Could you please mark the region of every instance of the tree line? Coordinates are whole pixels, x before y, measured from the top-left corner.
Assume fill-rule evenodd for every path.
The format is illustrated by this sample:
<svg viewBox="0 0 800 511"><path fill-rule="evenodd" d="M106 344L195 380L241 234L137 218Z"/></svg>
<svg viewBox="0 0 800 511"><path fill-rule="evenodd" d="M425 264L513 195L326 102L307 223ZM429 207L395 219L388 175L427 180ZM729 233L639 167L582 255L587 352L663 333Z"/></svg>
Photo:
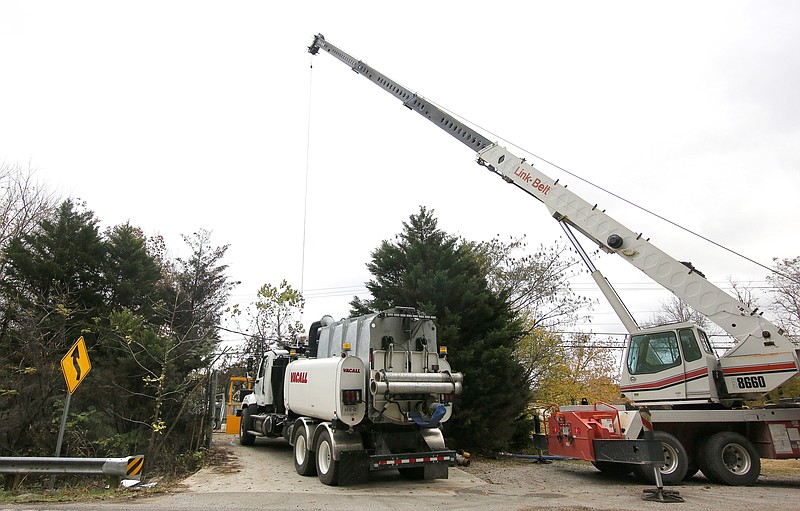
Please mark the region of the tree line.
<svg viewBox="0 0 800 511"><path fill-rule="evenodd" d="M204 422L205 400L208 372L219 337L219 324L233 286L223 260L228 245L213 246L209 231L200 230L184 237L190 256L169 260L163 238L147 236L129 222L100 231L98 218L85 204L73 199L60 201L30 179L30 171L7 165L0 169L3 192L2 236L0 246L0 455L52 455L66 391L59 361L79 337L84 337L92 364L90 384L84 384L73 394L63 452L71 456L99 457L144 454L148 465L166 470L180 469L182 459L189 465L194 453L206 443L208 431Z"/></svg>
<svg viewBox="0 0 800 511"><path fill-rule="evenodd" d="M96 215L77 199L58 200L32 181L30 171L8 165L0 167L0 401L0 455L52 455L66 391L58 362L80 335L86 340L92 361L92 384L80 388L73 397L64 452L72 456L119 456L143 453L151 466L167 472L191 465L210 437L206 396L224 391L225 381L216 389L210 387L210 368L215 365L224 313L241 323L244 355L228 362L228 372L243 372L247 355L261 355L271 344L289 341L302 333L303 327L296 319L305 298L286 281L261 286L255 302L243 308L227 306L234 285L223 261L228 245L214 246L209 231L201 230L182 237L191 255L170 260L164 241L128 223L101 230ZM572 290L568 279L580 270L569 249L559 241L531 249L524 237L483 241L466 240L440 229L433 210L422 207L403 222L400 232L376 246L365 263L372 277L366 284L370 296L353 298L350 304L353 317L397 306L411 306L437 317L439 342L448 346L451 366L465 375L464 389L444 433L455 447L489 451L528 450L536 407L587 400L614 401L618 395L618 362L606 339L567 332L594 304ZM773 314L791 335L800 323L800 262L799 258L775 261ZM668 306L661 312L685 314L681 304ZM793 386L779 392L797 392Z"/></svg>

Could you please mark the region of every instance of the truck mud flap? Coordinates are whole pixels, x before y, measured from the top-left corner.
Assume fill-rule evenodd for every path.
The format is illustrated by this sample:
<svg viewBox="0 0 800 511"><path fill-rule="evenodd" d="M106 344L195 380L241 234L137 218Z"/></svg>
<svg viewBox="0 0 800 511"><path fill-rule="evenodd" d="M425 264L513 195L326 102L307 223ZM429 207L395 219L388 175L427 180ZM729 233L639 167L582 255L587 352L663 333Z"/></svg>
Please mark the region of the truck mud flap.
<svg viewBox="0 0 800 511"><path fill-rule="evenodd" d="M370 456L366 450L353 450L351 451L342 451L339 455L339 485L346 486L361 484L365 484L369 481L370 461Z"/></svg>
<svg viewBox="0 0 800 511"><path fill-rule="evenodd" d="M638 465L653 464L664 464L663 448L661 442L657 440L635 439L593 439L594 459L591 461L618 462Z"/></svg>
<svg viewBox="0 0 800 511"><path fill-rule="evenodd" d="M372 471L418 467L439 466L443 469L445 476L435 477L431 478L446 478L447 467L456 465L456 452L450 450L446 451L425 452L417 453L407 453L370 456L369 463L369 468ZM442 473L441 471L427 471L433 473L433 472Z"/></svg>

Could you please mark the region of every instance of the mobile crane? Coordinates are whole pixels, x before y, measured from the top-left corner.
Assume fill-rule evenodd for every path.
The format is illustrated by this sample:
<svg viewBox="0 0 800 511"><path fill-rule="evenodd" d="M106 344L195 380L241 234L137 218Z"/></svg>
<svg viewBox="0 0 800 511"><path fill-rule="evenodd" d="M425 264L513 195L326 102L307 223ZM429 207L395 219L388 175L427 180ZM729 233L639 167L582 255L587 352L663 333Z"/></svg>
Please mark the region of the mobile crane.
<svg viewBox="0 0 800 511"><path fill-rule="evenodd" d="M800 458L800 407L796 405L758 409L744 408L743 403L772 391L800 372L799 348L787 338L784 331L754 310L711 283L689 263L677 260L566 187L437 106L345 52L317 34L307 50L314 56L322 49L476 152L478 164L541 201L574 245L603 294L628 332L622 370L621 393L629 402L628 406L599 404L563 407L549 415L547 436L549 452L592 461L599 470L617 473L635 472L651 483L660 477L639 460L634 464L628 449L607 449L611 445L643 437L651 425L663 448L664 463L659 472L665 483L675 483L701 470L712 481L733 485L754 483L760 472L760 458ZM608 281L594 265L572 231L579 231L606 253L617 255L717 324L734 339L734 346L718 357L704 331L690 322L641 329Z"/></svg>

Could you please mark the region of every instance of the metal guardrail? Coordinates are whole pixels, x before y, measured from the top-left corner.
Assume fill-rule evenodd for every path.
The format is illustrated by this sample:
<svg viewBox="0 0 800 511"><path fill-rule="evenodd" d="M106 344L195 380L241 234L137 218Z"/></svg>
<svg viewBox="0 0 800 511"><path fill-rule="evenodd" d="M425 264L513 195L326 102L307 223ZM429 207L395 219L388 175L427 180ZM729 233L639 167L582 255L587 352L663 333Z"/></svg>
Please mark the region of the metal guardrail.
<svg viewBox="0 0 800 511"><path fill-rule="evenodd" d="M24 475L99 475L109 477L118 484L121 478L134 479L140 479L144 462L144 456L130 456L122 458L79 458L57 457L0 457L0 472L5 478L5 490L12 490L18 487Z"/></svg>

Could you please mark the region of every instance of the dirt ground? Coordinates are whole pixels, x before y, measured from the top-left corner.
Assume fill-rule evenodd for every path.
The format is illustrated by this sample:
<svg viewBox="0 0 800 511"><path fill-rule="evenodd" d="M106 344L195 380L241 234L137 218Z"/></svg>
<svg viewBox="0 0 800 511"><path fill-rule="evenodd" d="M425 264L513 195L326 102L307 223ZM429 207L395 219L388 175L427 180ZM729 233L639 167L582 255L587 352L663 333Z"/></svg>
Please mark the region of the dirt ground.
<svg viewBox="0 0 800 511"><path fill-rule="evenodd" d="M44 503L0 504L0 511L51 511L55 509L82 511L207 511L211 509L269 509L273 511L417 511L430 508L463 511L585 511L589 510L620 511L646 511L664 509L664 503L643 501L647 487L631 477L613 479L603 475L588 463L577 461L558 461L539 463L534 460L513 458L493 459L474 457L469 467L450 468L448 479L428 481L406 481L395 471L372 473L368 483L345 487L324 486L316 477L301 477L294 470L291 447L282 440L257 439L255 446L241 447L236 436L216 433L204 467L177 486L170 486L155 494L144 494L131 490L116 498L100 501L91 500L67 503ZM765 461L760 479L753 487L731 487L712 484L700 475L668 490L678 491L684 502L670 505L669 509L688 511L800 511L800 461Z"/></svg>
<svg viewBox="0 0 800 511"><path fill-rule="evenodd" d="M235 435L215 434L213 449L204 468L184 482L183 492L229 492L236 488L252 492L268 492L277 486L283 491L311 494L383 497L401 495L434 496L450 509L482 508L481 502L485 499L485 509L516 509L523 510L546 509L576 510L587 509L637 510L663 504L642 501L644 490L652 487L641 483L633 477L613 478L601 474L589 463L578 461L554 461L549 463L507 457L496 459L473 457L468 467L451 468L449 479L432 481L405 481L395 472L373 474L368 484L351 487L331 487L323 485L314 477L301 477L294 472L290 446L281 440L259 440L254 447L241 447ZM800 460L763 460L762 474L757 484L751 487L731 487L712 484L700 474L668 490L676 490L685 501L680 507L685 510L720 510L746 507L760 510L779 509L783 511L800 510Z"/></svg>

